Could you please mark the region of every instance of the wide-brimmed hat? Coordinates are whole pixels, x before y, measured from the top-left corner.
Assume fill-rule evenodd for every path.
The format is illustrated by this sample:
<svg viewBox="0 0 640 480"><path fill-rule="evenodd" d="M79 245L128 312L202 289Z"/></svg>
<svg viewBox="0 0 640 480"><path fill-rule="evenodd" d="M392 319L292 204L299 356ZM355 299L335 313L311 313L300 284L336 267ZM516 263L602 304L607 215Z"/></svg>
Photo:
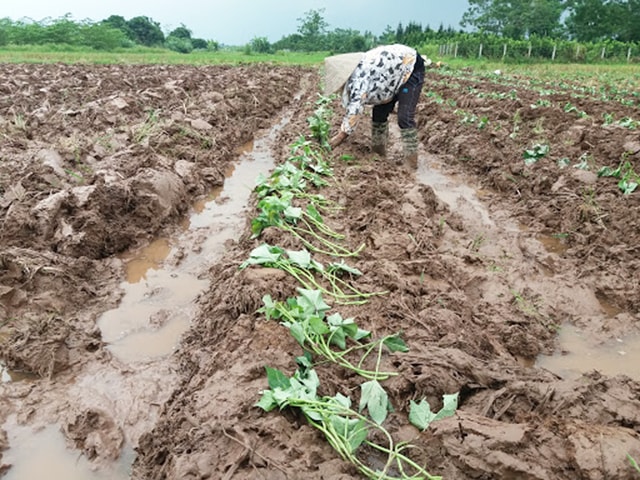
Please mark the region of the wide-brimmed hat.
<svg viewBox="0 0 640 480"><path fill-rule="evenodd" d="M335 55L324 59L324 87L323 89L324 95L330 95L336 92L344 85L355 68L361 60L364 54L363 52L358 52Z"/></svg>

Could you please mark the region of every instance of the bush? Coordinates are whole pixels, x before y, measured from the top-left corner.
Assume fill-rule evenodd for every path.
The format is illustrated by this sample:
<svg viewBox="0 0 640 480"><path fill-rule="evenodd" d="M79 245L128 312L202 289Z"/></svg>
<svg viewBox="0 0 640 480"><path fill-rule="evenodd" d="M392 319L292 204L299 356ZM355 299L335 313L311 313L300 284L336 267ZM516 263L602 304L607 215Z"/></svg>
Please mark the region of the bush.
<svg viewBox="0 0 640 480"><path fill-rule="evenodd" d="M187 54L192 52L194 48L191 40L189 39L176 37L174 36L169 36L166 41L166 47L171 50L181 53Z"/></svg>

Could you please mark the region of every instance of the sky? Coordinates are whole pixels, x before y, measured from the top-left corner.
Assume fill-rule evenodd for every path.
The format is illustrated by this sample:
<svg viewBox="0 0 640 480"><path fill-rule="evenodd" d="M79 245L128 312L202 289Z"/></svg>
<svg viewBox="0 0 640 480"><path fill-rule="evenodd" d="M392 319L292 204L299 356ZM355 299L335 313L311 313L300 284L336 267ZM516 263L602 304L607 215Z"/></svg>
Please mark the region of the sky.
<svg viewBox="0 0 640 480"><path fill-rule="evenodd" d="M76 21L87 19L98 22L112 15L119 15L128 20L137 16L147 16L159 23L165 34L183 24L192 31L192 37L213 40L229 45L243 45L256 37L266 37L271 43L287 35L295 33L304 14L309 11L325 9L321 13L329 25L329 31L338 28L350 28L361 32L370 31L375 35L381 35L388 25L394 28L400 23L404 25L412 21L437 29L441 24L459 29L462 15L469 8L467 0L290 0L118 0L103 1L79 0L3 0L0 9L0 18L10 18L13 22L27 17L37 21L47 18L58 18L68 14Z"/></svg>

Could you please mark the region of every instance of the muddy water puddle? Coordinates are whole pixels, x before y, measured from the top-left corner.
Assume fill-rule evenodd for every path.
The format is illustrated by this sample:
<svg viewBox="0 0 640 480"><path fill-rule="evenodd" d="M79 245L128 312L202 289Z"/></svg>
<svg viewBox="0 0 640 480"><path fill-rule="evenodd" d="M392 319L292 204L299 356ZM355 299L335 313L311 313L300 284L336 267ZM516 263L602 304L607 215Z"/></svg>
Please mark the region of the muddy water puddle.
<svg viewBox="0 0 640 480"><path fill-rule="evenodd" d="M20 449L15 451L9 450L3 460L12 466L2 479L9 480L57 479L72 480L105 480L129 478L129 464L133 461L133 457L127 461L119 462L108 469L101 471L94 471L86 458L82 455L71 455L66 449L63 435L57 426L50 425L35 431L33 429L14 425L9 431L9 440L11 444L20 444ZM128 455L134 454L131 449Z"/></svg>
<svg viewBox="0 0 640 480"><path fill-rule="evenodd" d="M558 340L559 344L558 353L551 356L540 356L536 364L564 378L575 379L586 373L596 370L602 374L612 376L620 374L626 375L636 380L640 380L640 335L600 342L574 326L570 325L563 325L560 331Z"/></svg>
<svg viewBox="0 0 640 480"><path fill-rule="evenodd" d="M190 218L183 224L184 232L176 239L159 238L138 252L132 252L122 257L126 265L126 282L121 283L124 295L118 307L105 313L98 322L104 340L115 355L125 362L152 360L170 354L176 347L182 334L187 330L196 312L195 301L198 295L209 286L208 280L201 278L206 272L206 268L222 256L227 241L236 238L244 226L244 214L258 174L266 174L275 165L268 145L284 122L274 128L267 137L249 143L236 150L242 160L227 170L223 188L216 188L205 197L194 204ZM168 265L166 259L179 254L180 258L176 265Z"/></svg>
<svg viewBox="0 0 640 480"><path fill-rule="evenodd" d="M121 423L128 426L124 433L128 445L135 444L140 435L151 428L158 412L148 405L160 405L169 393L174 372L166 359L173 352L196 313L196 297L210 285L206 275L209 266L223 255L227 241L238 237L244 227L244 212L259 173L266 174L275 166L269 145L274 142L276 135L291 119L286 116L263 137L247 144L236 151L240 160L229 169L223 186L212 190L205 198L194 203L190 218L182 224L183 230L174 238L159 238L140 250L126 253L121 258L126 268L125 280L120 284L124 293L118 307L103 314L97 321L103 338L115 358L115 369L89 370L79 377L72 388L79 408L105 408ZM59 426L51 425L36 431L8 421L3 427L11 441L4 460L13 464L5 477L10 480L32 480L38 478L93 480L123 480L129 478L129 471L134 458L133 448L127 446L118 460L108 467L95 470L79 451L67 449ZM18 377L0 365L2 383L16 381Z"/></svg>
<svg viewBox="0 0 640 480"><path fill-rule="evenodd" d="M478 198L486 193L481 190L477 190L462 182L458 182L450 176L442 174L438 170L442 165L438 157L427 153L419 164L417 172L417 177L418 181L433 188L438 197L450 207L464 218L476 222L479 217L483 225L491 227L496 225L489 215L488 210L482 204Z"/></svg>

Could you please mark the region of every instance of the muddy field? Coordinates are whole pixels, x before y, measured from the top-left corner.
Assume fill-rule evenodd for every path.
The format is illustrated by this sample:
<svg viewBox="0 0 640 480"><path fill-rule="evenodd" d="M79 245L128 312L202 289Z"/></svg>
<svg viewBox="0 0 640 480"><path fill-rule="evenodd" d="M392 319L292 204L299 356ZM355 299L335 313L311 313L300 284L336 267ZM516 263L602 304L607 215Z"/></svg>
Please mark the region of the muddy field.
<svg viewBox="0 0 640 480"><path fill-rule="evenodd" d="M598 168L627 161L640 172L639 130L602 120L606 117L639 119L637 97L605 98L571 84L536 86L523 77L446 70L429 70L418 112L421 149L417 172L401 164L398 129L392 129L392 147L386 159L369 152L369 120L364 117L355 135L332 153L333 177L318 191L342 208L325 214L325 222L343 235L347 247L366 246L357 257L346 260L363 274L353 281L363 292L385 292L360 305L330 305L378 337L401 331L409 352L384 353L383 364L398 374L382 383L394 408L384 424L395 440L412 442L411 458L444 479L639 479L625 456L640 458L640 368L624 344L640 336L640 192L624 195L613 178L598 178ZM134 479L362 479L296 411L266 412L255 406L267 384L265 365L293 375L301 348L282 325L257 312L266 293L281 301L296 295L297 280L276 269L238 268L262 242L298 250L300 243L274 227L252 239L250 225L257 212L255 194L241 214L242 231L225 244L219 258L201 262L199 279L208 283L195 302L196 312L174 353L159 360L126 362L115 357L97 324L103 314L119 305L126 265L123 255L162 237L175 236L196 204L222 185L248 142L264 137L276 166L286 160L297 137L310 134L307 119L314 111L320 79L316 70L275 66L220 67L0 65L0 358L3 368L0 402L0 471L10 475L11 426L56 427L75 456L82 453L97 472L128 457L127 475ZM619 364L627 364L628 375L606 374L589 365L580 375L562 375L543 367L538 360L561 349L557 334L573 326L594 345L620 343ZM459 394L458 412L420 432L408 422L409 402L425 398L438 410L444 394ZM347 394L357 406L361 378L336 366L319 365L321 395ZM189 237L167 260L177 265L206 241L202 234ZM529 162L523 156L537 145L550 145L549 153ZM376 453L364 448L360 456L378 469ZM101 390L86 379L102 379ZM342 108L335 102L335 126Z"/></svg>

